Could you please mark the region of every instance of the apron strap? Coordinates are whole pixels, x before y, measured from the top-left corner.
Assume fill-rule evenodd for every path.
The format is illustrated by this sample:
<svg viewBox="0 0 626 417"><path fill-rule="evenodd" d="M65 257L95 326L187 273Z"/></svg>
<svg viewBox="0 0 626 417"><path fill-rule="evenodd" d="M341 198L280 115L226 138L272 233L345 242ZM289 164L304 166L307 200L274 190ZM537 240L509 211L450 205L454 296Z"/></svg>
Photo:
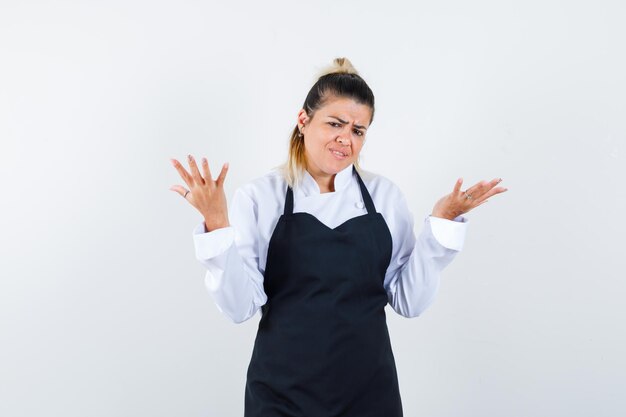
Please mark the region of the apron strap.
<svg viewBox="0 0 626 417"><path fill-rule="evenodd" d="M287 191L285 203L284 208L284 215L291 215L293 212L293 193L292 189L288 184L287 186Z"/></svg>
<svg viewBox="0 0 626 417"><path fill-rule="evenodd" d="M376 210L374 204L370 195L363 181L358 173L356 169L353 164L353 170L357 177L360 187L363 200L369 214L375 214Z"/></svg>
<svg viewBox="0 0 626 417"><path fill-rule="evenodd" d="M370 195L363 181L358 173L356 169L353 164L353 171L356 175L359 183L363 200L369 214L375 214L376 212L374 204ZM291 187L287 185L287 190L285 203L284 208L284 215L289 215L293 214L293 191Z"/></svg>

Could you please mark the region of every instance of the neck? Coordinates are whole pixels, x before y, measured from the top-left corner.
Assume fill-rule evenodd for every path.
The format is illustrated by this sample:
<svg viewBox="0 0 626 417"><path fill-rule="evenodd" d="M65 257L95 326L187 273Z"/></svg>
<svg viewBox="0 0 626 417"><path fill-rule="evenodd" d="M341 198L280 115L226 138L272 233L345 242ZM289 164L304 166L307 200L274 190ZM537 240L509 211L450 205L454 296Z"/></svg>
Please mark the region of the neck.
<svg viewBox="0 0 626 417"><path fill-rule="evenodd" d="M334 180L337 174L327 174L321 171L317 171L307 166L307 170L316 182L320 190L320 193L333 192L335 191L334 184Z"/></svg>

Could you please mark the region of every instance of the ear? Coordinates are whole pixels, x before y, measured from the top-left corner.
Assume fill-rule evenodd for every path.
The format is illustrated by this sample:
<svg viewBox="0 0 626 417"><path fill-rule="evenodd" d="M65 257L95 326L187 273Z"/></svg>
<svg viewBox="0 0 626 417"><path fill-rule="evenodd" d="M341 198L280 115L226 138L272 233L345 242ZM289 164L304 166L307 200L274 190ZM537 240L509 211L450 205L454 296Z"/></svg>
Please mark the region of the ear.
<svg viewBox="0 0 626 417"><path fill-rule="evenodd" d="M299 128L302 129L303 125L305 125L309 123L310 119L304 109L300 109L297 116L297 123Z"/></svg>

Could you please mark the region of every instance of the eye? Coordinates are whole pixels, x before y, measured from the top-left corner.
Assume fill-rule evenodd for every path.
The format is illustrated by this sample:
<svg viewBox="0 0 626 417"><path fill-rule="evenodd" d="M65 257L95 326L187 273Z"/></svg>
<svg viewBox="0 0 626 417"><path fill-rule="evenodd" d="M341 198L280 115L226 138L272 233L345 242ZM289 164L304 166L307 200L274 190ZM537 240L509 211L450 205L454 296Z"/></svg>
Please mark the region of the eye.
<svg viewBox="0 0 626 417"><path fill-rule="evenodd" d="M364 135L363 131L359 130L360 129L355 129L354 131L357 135L357 136L361 137ZM327 123L334 127L341 127L341 124L336 122L329 122Z"/></svg>

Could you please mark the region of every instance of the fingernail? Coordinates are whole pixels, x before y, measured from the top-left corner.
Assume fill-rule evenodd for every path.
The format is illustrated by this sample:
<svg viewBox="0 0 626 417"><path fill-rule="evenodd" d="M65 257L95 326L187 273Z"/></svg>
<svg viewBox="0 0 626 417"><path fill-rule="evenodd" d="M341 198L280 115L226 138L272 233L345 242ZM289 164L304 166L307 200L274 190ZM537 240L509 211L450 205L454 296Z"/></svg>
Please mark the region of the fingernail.
<svg viewBox="0 0 626 417"><path fill-rule="evenodd" d="M192 159L192 158L191 154L188 154L188 160L191 161Z"/></svg>
<svg viewBox="0 0 626 417"><path fill-rule="evenodd" d="M204 156L202 159L203 164L206 164L207 162L207 160Z"/></svg>

